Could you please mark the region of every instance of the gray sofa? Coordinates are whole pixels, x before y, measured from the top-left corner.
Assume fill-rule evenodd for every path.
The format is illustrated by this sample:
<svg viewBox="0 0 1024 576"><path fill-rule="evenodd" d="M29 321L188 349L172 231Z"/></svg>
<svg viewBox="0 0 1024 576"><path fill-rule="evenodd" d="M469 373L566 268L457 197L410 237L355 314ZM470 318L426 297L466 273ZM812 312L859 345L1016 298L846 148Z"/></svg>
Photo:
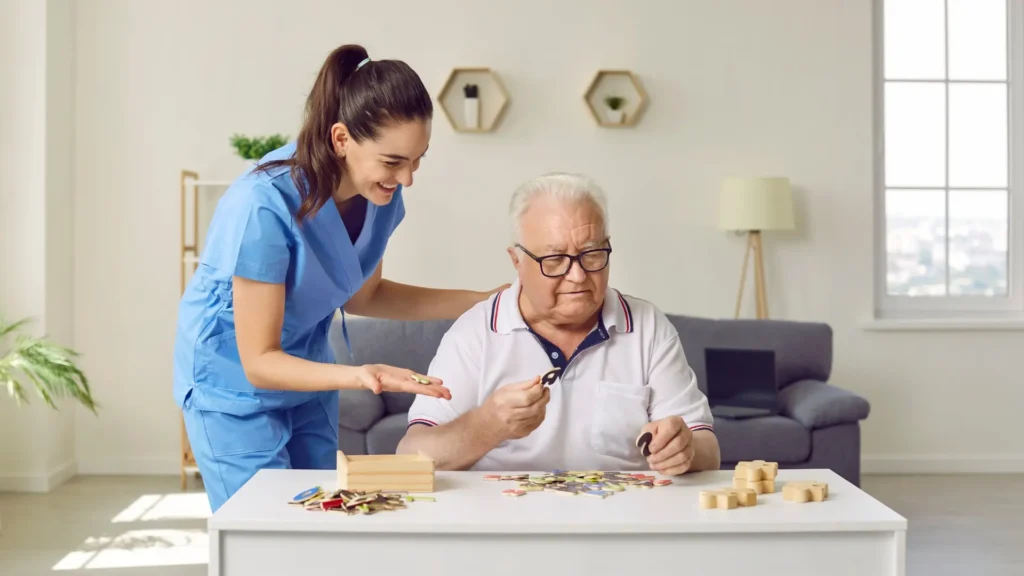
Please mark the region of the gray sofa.
<svg viewBox="0 0 1024 576"><path fill-rule="evenodd" d="M870 407L866 399L828 383L832 364L832 330L826 324L771 320L717 320L675 315L668 316L679 334L688 359L695 372L701 389L706 392L704 349L710 347L758 348L775 350L777 379L781 390L781 415L738 420L716 419L714 428L721 446L723 469L733 468L738 461L759 459L778 462L781 468L829 468L857 486L860 482L860 421L868 417ZM349 316L346 320L355 364L383 363L425 372L450 321L410 322L388 321ZM339 449L352 454L393 453L406 428L407 411L414 398L408 394L384 393L378 396L368 391L341 391ZM339 363L351 363L339 320L331 327L330 340Z"/></svg>

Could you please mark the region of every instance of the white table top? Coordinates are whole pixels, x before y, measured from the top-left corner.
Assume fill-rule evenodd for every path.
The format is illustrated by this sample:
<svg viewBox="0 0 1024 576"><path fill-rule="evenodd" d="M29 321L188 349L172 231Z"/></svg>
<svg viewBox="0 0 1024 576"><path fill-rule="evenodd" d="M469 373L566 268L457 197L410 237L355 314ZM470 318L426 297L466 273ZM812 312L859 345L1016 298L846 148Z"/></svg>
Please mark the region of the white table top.
<svg viewBox="0 0 1024 576"><path fill-rule="evenodd" d="M417 533L512 533L516 534L790 532L876 531L906 530L907 520L830 470L779 470L775 493L759 495L757 507L707 510L698 507L699 491L731 486L732 471L709 471L674 477L671 485L646 489L630 488L603 499L584 495L568 496L546 491L528 492L519 498L502 495L502 490L516 487L516 481L484 481L482 472L436 472L434 502L410 501L405 509L364 516L322 511L311 511L287 503L291 498L316 484L329 491L336 487L334 470L261 470L207 521L210 530ZM782 487L787 480L815 480L829 483L829 497L825 502L800 504L783 501Z"/></svg>

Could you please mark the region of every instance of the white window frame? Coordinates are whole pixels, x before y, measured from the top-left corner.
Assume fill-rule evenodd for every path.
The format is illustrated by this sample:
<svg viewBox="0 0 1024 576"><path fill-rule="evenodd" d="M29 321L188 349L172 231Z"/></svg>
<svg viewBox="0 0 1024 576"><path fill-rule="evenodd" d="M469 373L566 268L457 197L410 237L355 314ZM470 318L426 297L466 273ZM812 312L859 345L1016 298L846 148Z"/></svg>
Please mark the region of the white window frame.
<svg viewBox="0 0 1024 576"><path fill-rule="evenodd" d="M874 7L874 151L874 207L874 287L875 317L879 319L1024 319L1024 4L1015 0L1006 0L1007 12L1008 164L1008 256L1007 269L1008 291L1006 296L953 296L917 297L889 295L887 281L887 243L885 169L885 126L884 5L886 0L874 0ZM950 81L946 80L906 80L911 82L970 83L970 79ZM948 72L948 37L949 23L946 17L946 67ZM947 90L947 150L948 146L948 94ZM944 190L957 189L948 185L948 177ZM897 187L908 190L914 187ZM948 153L946 163L948 176Z"/></svg>

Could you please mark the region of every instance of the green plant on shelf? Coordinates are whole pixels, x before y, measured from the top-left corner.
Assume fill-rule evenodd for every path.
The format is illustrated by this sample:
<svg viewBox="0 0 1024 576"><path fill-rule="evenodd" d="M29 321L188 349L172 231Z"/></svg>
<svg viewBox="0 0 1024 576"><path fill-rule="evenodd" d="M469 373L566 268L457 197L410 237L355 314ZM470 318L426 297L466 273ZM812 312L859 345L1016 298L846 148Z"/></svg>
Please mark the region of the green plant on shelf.
<svg viewBox="0 0 1024 576"><path fill-rule="evenodd" d="M96 405L86 376L75 363L78 353L52 342L45 337L35 337L19 332L29 319L8 324L0 317L0 363L0 386L6 386L9 395L15 400L19 407L27 403L26 387L34 388L36 392L51 409L57 409L54 399L60 397L72 397L96 415ZM13 344L6 346L2 344L14 335Z"/></svg>
<svg viewBox="0 0 1024 576"><path fill-rule="evenodd" d="M236 134L231 137L230 143L236 150L240 157L247 160L258 160L268 153L288 143L288 137L277 134L264 137L248 137L240 134Z"/></svg>
<svg viewBox="0 0 1024 576"><path fill-rule="evenodd" d="M611 110L618 111L625 103L625 98L620 96L609 96L604 99L606 104Z"/></svg>

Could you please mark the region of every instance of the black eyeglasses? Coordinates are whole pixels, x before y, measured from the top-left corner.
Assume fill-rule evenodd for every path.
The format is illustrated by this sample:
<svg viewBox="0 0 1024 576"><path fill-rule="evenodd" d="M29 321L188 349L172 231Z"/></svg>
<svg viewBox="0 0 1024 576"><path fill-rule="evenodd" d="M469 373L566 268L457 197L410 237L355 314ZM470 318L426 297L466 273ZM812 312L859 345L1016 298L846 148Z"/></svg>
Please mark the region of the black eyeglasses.
<svg viewBox="0 0 1024 576"><path fill-rule="evenodd" d="M556 254L541 256L536 256L520 244L515 245L539 264L543 276L554 278L566 275L571 268L573 262L578 262L583 271L592 272L599 272L608 266L611 250L610 241L606 241L608 247L585 250L574 256L567 254Z"/></svg>

